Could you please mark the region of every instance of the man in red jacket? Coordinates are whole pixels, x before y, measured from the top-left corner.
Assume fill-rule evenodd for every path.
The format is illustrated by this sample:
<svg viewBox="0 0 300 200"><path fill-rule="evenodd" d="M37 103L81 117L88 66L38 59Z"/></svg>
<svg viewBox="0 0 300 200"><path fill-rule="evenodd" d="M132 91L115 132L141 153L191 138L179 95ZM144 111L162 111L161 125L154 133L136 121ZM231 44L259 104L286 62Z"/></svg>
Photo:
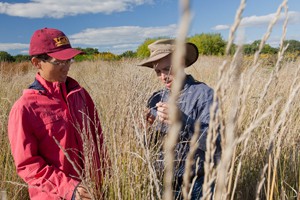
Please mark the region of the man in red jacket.
<svg viewBox="0 0 300 200"><path fill-rule="evenodd" d="M60 30L49 28L44 28L34 32L30 42L29 54L32 56L31 61L33 65L38 71L34 81L29 87L23 91L23 95L16 102L13 106L9 115L8 132L11 149L18 175L28 184L30 198L38 200L45 199L65 199L69 200L74 199L92 199L93 193L83 184L87 177L85 171L92 175L88 178L95 184L97 189L101 186L102 179L106 162L105 149L103 143L103 137L99 118L94 104L92 99L86 90L79 85L75 80L67 76L73 58L82 52L71 47L70 43L66 35Z"/></svg>

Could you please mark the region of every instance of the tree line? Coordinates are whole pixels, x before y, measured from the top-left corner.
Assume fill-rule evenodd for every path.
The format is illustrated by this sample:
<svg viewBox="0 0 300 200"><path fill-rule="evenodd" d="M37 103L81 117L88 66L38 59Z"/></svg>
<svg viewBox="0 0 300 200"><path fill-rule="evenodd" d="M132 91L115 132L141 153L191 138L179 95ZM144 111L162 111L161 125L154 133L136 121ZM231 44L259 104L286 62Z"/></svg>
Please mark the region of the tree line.
<svg viewBox="0 0 300 200"><path fill-rule="evenodd" d="M81 55L76 56L75 61L92 60L99 60L97 59L106 60L119 60L123 58L144 58L149 57L150 53L147 46L158 39L166 38L168 37L160 37L158 38L151 38L147 39L140 45L138 47L136 51L126 51L119 55L114 54L109 52L99 52L97 48L76 48L86 53ZM200 55L219 56L224 55L227 42L222 38L221 34L217 33L203 33L201 34L197 34L188 38L187 40L195 44L198 48ZM23 55L19 54L15 56L13 56L8 53L4 51L0 51L0 62L21 62L30 60L30 55ZM288 45L285 53L292 54L296 59L300 54L300 41L294 40L284 40L284 46ZM261 40L257 40L249 44L244 44L243 49L244 55L252 55L258 50ZM260 54L266 54L273 55L279 52L279 48L275 48L269 45L270 44L265 44ZM232 55L236 51L236 46L237 45L233 44L230 51Z"/></svg>

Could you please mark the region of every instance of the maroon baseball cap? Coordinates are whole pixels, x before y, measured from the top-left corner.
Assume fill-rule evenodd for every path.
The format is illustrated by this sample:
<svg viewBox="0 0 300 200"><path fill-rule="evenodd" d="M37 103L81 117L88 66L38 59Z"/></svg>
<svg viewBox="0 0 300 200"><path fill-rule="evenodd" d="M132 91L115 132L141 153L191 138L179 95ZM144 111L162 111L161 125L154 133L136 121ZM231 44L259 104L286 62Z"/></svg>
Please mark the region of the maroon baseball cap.
<svg viewBox="0 0 300 200"><path fill-rule="evenodd" d="M62 31L56 29L50 28L45 28L35 31L31 38L29 50L29 54L32 56L41 54L45 54L49 55L49 56L59 60L66 60L70 59L79 54L83 53L82 51L72 48L68 38L67 37Z"/></svg>

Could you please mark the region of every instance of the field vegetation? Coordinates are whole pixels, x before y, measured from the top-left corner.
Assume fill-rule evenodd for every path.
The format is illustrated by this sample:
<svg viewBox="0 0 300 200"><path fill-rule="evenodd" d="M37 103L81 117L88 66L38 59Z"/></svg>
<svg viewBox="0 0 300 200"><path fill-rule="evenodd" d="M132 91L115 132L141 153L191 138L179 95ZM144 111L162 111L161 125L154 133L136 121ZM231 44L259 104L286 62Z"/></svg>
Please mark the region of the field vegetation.
<svg viewBox="0 0 300 200"><path fill-rule="evenodd" d="M210 199L211 193L209 185L215 182L216 186L213 192L215 199L241 199L245 200L260 199L299 199L300 183L300 102L300 62L298 54L291 59L285 56L288 45L284 42L287 20L283 26L283 33L280 46L270 58L265 58L263 49L275 23L282 10L287 14L287 2L283 1L263 38L256 43L256 48L250 56L245 54L245 49L252 49L238 44L232 49L235 32L241 20L241 14L245 5L245 1L241 1L241 5L237 12L236 20L232 26L228 41L222 50L224 54L210 55L201 55L193 65L185 70L187 74L192 74L197 80L205 82L215 90L215 100L219 102L218 111L212 118L208 135L205 168L205 179L203 187L204 194L203 199ZM124 58L120 60L94 60L75 62L71 68L69 75L74 78L89 91L97 106L102 124L105 141L111 159L110 176L105 177L103 188L105 199L171 199L164 196L169 190L159 191L159 185L165 184L164 180L156 174L152 164L156 150L148 146L144 142L152 128L146 125L144 117L144 110L148 97L161 86L152 69L136 66L140 59L136 58ZM33 80L36 71L31 66L29 62L13 63L0 62L0 122L0 190L6 191L8 199L28 199L27 185L17 176L10 151L7 135L7 123L9 111L14 103ZM212 167L210 161L215 149L216 124L221 124L220 133L222 137L222 158L217 167ZM87 176L86 186L96 199L98 194ZM185 185L184 190L188 192L190 185ZM182 26L180 30L184 33L186 27Z"/></svg>
<svg viewBox="0 0 300 200"><path fill-rule="evenodd" d="M273 67L259 65L253 74L253 66L247 61L240 63L240 73L244 77L239 81L244 82L239 90L248 90L237 94L238 80L228 80L228 87L224 92L222 108L224 108L223 120L228 122L231 112L238 110L234 123L232 151L228 168L225 172L226 182L226 194L233 199L253 199L257 196L263 199L269 199L271 190L273 199L295 199L299 190L300 176L300 158L299 153L300 135L300 115L299 92L300 62L285 62L280 65L280 70ZM69 74L80 82L91 94L99 111L106 143L112 160L112 172L111 177L107 178L105 184L106 195L111 199L145 199L158 198L155 186L154 174L149 163L152 159L151 150L144 146L141 140L148 130L143 126L144 122L143 113L147 99L154 91L161 87L153 71L147 68L137 67L138 60L134 60L85 62L74 63ZM1 63L0 114L1 119L0 152L0 189L7 191L8 199L27 199L27 185L17 177L11 154L7 134L7 120L10 108L26 87L31 83L36 72L29 63L13 64ZM185 71L197 79L206 83L215 89L218 85L219 71L225 61L232 58L208 56L201 56L195 64ZM224 136L224 149L227 144L228 136ZM232 103L232 99L239 99L238 103ZM258 195L258 187L261 187ZM231 133L226 130L226 134Z"/></svg>

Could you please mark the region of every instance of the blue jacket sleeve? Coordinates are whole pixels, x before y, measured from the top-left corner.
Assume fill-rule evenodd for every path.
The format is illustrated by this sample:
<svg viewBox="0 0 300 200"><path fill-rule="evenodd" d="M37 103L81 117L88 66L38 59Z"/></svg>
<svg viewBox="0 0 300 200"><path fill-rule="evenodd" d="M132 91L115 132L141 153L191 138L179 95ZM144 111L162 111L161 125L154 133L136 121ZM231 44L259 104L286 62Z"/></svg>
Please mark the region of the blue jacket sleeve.
<svg viewBox="0 0 300 200"><path fill-rule="evenodd" d="M199 170L196 172L198 176L202 176L204 173L204 166L206 146L207 134L209 126L210 118L210 109L213 103L213 97L214 93L212 89L209 89L204 92L202 91L193 107L193 111L191 116L185 115L187 114L182 113L183 129L183 131L188 138L190 140L195 131L195 126L198 122L200 126L200 130L198 142L198 148L196 151L195 156L194 158L196 162L199 157L199 161L198 166ZM221 147L220 146L220 137L217 138L216 145L217 147L214 156L214 161L216 164L220 158ZM195 165L194 168L195 170Z"/></svg>

